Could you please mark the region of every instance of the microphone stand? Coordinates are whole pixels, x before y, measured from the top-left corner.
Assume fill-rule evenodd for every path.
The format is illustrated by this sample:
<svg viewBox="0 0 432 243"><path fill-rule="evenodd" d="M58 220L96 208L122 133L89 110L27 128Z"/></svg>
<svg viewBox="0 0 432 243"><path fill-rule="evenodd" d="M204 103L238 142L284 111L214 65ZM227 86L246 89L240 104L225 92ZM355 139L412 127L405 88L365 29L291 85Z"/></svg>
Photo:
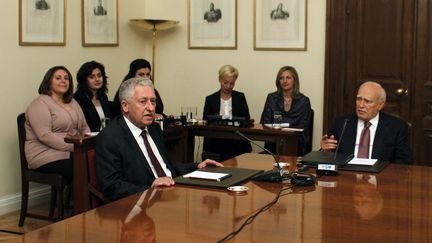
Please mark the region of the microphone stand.
<svg viewBox="0 0 432 243"><path fill-rule="evenodd" d="M339 146L342 140L344 133L347 123L348 119L344 119L343 130L342 128L341 137L340 135L339 140L336 147L334 155L334 158L335 162L337 160L337 156L339 148Z"/></svg>
<svg viewBox="0 0 432 243"><path fill-rule="evenodd" d="M278 158L276 155L267 149L256 143L241 132L238 130L236 130L236 134L248 141L267 152L268 153L273 156L277 169L266 171L255 176L250 179L258 181L263 181L277 183L282 182L284 172L279 163Z"/></svg>

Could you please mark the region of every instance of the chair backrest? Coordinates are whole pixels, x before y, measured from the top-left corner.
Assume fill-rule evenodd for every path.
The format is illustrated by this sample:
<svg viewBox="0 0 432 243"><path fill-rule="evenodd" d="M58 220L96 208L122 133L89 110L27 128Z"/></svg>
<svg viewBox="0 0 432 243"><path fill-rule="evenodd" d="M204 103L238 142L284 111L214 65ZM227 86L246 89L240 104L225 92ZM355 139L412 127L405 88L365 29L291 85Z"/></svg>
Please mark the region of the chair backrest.
<svg viewBox="0 0 432 243"><path fill-rule="evenodd" d="M28 168L28 163L26 159L24 146L25 146L26 135L25 126L26 119L25 117L25 113L22 113L17 116L18 140L20 156L21 168L21 173L22 177L25 177L25 172Z"/></svg>
<svg viewBox="0 0 432 243"><path fill-rule="evenodd" d="M88 187L90 195L90 198L91 208L95 208L104 204L108 202L108 200L102 195L99 179L97 178L95 160L95 150L90 148L87 152L88 182Z"/></svg>
<svg viewBox="0 0 432 243"><path fill-rule="evenodd" d="M310 143L308 145L308 149L307 153L308 152L312 151L313 137L314 118L314 111L315 110L311 109L310 120L309 128L310 138Z"/></svg>

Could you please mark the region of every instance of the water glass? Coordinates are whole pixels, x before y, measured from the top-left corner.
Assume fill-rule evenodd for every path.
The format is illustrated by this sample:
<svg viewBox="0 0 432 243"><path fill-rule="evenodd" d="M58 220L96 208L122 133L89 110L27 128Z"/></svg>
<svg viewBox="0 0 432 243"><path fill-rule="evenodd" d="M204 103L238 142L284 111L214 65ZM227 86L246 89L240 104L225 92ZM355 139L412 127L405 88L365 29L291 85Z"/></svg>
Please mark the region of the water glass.
<svg viewBox="0 0 432 243"><path fill-rule="evenodd" d="M282 112L279 111L275 111L273 114L273 128L275 129L279 129L281 128L282 118Z"/></svg>
<svg viewBox="0 0 432 243"><path fill-rule="evenodd" d="M187 122L196 122L197 116L197 107L195 106L191 106L183 107L182 105L181 110L181 115L185 115L186 117Z"/></svg>

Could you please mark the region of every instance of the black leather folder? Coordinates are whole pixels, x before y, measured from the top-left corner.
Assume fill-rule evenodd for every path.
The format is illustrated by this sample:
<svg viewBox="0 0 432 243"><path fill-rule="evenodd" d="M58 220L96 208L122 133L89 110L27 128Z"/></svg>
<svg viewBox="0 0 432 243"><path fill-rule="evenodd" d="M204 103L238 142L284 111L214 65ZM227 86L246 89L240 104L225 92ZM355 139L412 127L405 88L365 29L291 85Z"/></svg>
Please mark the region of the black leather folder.
<svg viewBox="0 0 432 243"><path fill-rule="evenodd" d="M252 177L257 174L263 172L263 170L249 169L242 168L222 167L205 167L199 171L205 171L221 173L227 173L231 175L231 176L227 178L220 181L208 180L204 179L186 178L180 176L173 179L177 184L181 184L197 186L206 187L219 188L223 188L225 189L231 186L239 185Z"/></svg>
<svg viewBox="0 0 432 243"><path fill-rule="evenodd" d="M377 161L373 166L367 165L362 165L348 164L349 161L354 157L353 154L338 153L335 158L335 152L313 151L302 157L302 165L316 166L318 164L333 164L338 165L338 170L355 171L367 172L378 173L380 172L390 163L386 161Z"/></svg>
<svg viewBox="0 0 432 243"><path fill-rule="evenodd" d="M302 164L307 165L328 164L335 164L341 166L346 164L354 157L353 154L337 153L337 155L333 152L315 151L313 151L309 153L302 157Z"/></svg>
<svg viewBox="0 0 432 243"><path fill-rule="evenodd" d="M343 166L339 167L339 170L356 171L367 172L378 173L382 171L389 163L388 161L379 161L379 160L373 165L363 165L347 164Z"/></svg>

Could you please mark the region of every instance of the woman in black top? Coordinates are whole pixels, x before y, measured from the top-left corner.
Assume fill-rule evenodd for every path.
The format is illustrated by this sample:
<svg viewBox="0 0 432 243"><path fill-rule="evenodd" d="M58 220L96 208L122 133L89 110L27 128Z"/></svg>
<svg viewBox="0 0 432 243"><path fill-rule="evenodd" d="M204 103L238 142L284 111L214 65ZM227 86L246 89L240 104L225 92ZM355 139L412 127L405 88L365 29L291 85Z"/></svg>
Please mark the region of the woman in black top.
<svg viewBox="0 0 432 243"><path fill-rule="evenodd" d="M97 132L107 125L108 121L112 118L112 109L106 93L108 92L107 85L107 78L104 67L102 64L95 61L91 61L83 64L77 72L77 81L78 83L77 90L74 95L74 99L78 102L82 109L88 125L90 128L91 132Z"/></svg>
<svg viewBox="0 0 432 243"><path fill-rule="evenodd" d="M229 117L235 116L250 119L250 115L248 105L244 93L233 90L234 86L239 74L238 70L234 67L230 65L224 65L219 70L219 79L220 89L212 94L206 97L203 114L203 118L205 121L209 115L219 115ZM204 138L203 151L203 160L209 158L219 161L223 161L244 153L252 152L251 144L247 141L212 138Z"/></svg>
<svg viewBox="0 0 432 243"><path fill-rule="evenodd" d="M290 127L303 128L304 130L299 139L298 155L303 155L310 151L311 141L310 127L313 122L311 119L312 113L311 105L308 97L300 93L300 88L299 77L295 68L290 66L283 66L278 72L275 83L278 90L269 94L268 94L262 114L260 124L270 124L274 123L273 118L275 112L281 112L282 116L282 123L289 123ZM264 147L275 153L275 143L266 143Z"/></svg>
<svg viewBox="0 0 432 243"><path fill-rule="evenodd" d="M143 59L137 59L133 61L132 61L130 65L128 74L124 77L123 82L131 78L136 77L148 78L151 79L151 65L147 60ZM163 113L164 107L162 100L157 90L155 88L156 102L156 113L155 118L163 118L167 116ZM119 96L119 91L117 90L116 94L113 101L113 106L114 116L121 115L121 110Z"/></svg>

